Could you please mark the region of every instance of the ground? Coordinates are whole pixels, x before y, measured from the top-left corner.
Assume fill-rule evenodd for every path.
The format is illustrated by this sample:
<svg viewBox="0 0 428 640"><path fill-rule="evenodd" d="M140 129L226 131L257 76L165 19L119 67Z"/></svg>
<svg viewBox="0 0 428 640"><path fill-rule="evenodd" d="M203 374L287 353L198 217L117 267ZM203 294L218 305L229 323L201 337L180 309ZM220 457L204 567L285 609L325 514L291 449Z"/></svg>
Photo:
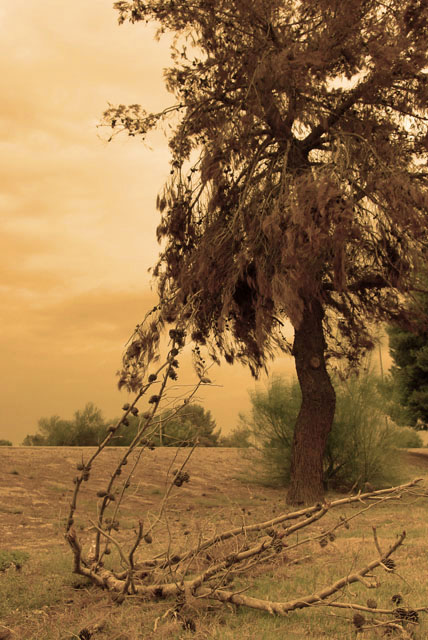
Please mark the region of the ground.
<svg viewBox="0 0 428 640"><path fill-rule="evenodd" d="M71 554L63 538L77 465L87 458L93 450L84 448L22 448L0 447L0 570L2 553L19 552L24 553L22 567L11 566L0 572L0 637L30 640L69 640L86 636L79 635L86 627L94 640L132 640L147 638L253 638L255 627L259 639L349 637L344 635L329 635L343 617L317 613L311 616L302 612L285 619L274 619L266 614L219 609L201 611L195 630L184 629L165 614L171 603L126 603L121 606L112 603L110 596L71 573ZM174 488L168 508L167 526L160 527L151 544L143 546L142 553L152 557L163 548L167 539L179 550L194 545L203 531L204 536L232 525L261 521L286 511L284 489L255 485L251 462L242 449L202 448L194 452L186 468L190 476L190 482ZM311 593L317 580L331 581L331 576L340 577L373 552L370 536L374 516L362 516L361 528L356 527L325 549L315 545L312 552L321 560L321 567L314 576L303 553L295 571L296 583L290 583L291 568L274 566L263 575L255 573L250 584L265 597L278 597L274 592L277 586L283 598L292 593ZM166 473L178 468L188 453L187 449L160 448L145 453L142 462L133 476L129 496L121 514L121 537L131 536L139 518L150 524L156 516L164 494ZM409 529L405 566L420 569L425 561L425 527L428 505L415 501L410 510L404 505L379 507L376 524L389 544L404 525ZM96 518L96 491L105 488L109 474L122 451L118 448L107 448L95 462L91 481L84 485L75 525L84 542L91 533L89 520ZM428 449L402 453L406 477L428 476ZM428 604L428 587L410 589L398 580L399 585L385 587L385 599L391 589L405 591L415 607ZM422 585L425 581L414 576L413 583ZM346 554L351 549L354 555L351 561Z"/></svg>
<svg viewBox="0 0 428 640"><path fill-rule="evenodd" d="M54 544L64 544L63 539L64 528L74 487L72 482L77 473L76 465L87 458L95 450L89 447L63 448L40 447L30 448L0 447L0 546L12 546L16 549L26 550L48 547ZM227 518L238 507L243 519L249 510L253 519L265 512L267 502L270 512L284 508L284 490L264 487L262 494L255 484L240 481L238 477L246 472L248 463L242 450L225 448L201 448L194 451L186 467L191 480L175 490L169 508L173 521L178 519L184 523L191 519L196 510L199 519L203 520L215 513L217 518ZM182 462L189 452L186 448L158 448L147 453L134 474L130 495L126 502L122 518L125 528L133 527L138 518L147 519L156 514L162 499L168 470L170 475ZM97 491L105 488L110 473L122 453L120 448L110 447L105 449L94 465L91 482L83 486L82 496L84 507L90 510L95 508ZM80 515L77 519L78 529Z"/></svg>

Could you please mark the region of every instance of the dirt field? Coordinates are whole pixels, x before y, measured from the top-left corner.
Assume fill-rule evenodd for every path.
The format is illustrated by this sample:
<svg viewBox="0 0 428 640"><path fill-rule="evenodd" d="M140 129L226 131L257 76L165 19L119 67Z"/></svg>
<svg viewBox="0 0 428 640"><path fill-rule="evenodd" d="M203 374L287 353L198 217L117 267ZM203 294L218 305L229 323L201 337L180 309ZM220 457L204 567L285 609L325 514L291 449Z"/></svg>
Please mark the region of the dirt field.
<svg viewBox="0 0 428 640"><path fill-rule="evenodd" d="M94 448L2 447L0 451L0 547L27 550L63 543L64 527L73 490L73 478L76 474L76 465L89 457ZM238 478L249 467L241 450L222 448L200 448L194 452L186 468L191 480L179 488L174 488L169 509L173 522L184 522L176 528L185 528L186 523L196 510L200 519L210 519L211 514L227 519L229 514L240 512L244 518L249 510L252 517L262 516L268 508L269 513L284 506L284 491L279 489L259 488ZM122 511L124 528L131 528L137 518L149 519L157 512L164 492L167 475L180 465L188 453L187 449L160 448L146 452L132 479L130 491ZM121 453L120 448L106 448L94 464L92 480L82 487L80 507L86 514L95 508L97 491L104 488L111 472Z"/></svg>
<svg viewBox="0 0 428 640"><path fill-rule="evenodd" d="M73 489L73 479L76 474L76 465L89 457L94 450L90 448L44 447L1 447L0 452L0 548L12 548L26 550L46 547L57 544L64 544L63 533ZM169 508L178 537L188 521L197 515L199 520L222 519L251 516L253 521L284 509L284 490L257 486L246 480L251 464L246 457L244 450L221 448L201 448L195 450L186 468L190 476L190 482L174 489ZM147 451L133 476L129 494L122 510L124 528L132 528L137 518L153 518L159 509L167 480L188 454L188 449L159 448L152 451ZM110 473L121 454L121 448L106 448L94 464L91 481L82 487L80 509L86 515L95 509L97 491L105 488ZM411 464L428 471L428 448L409 451L406 457ZM80 528L87 524L82 522Z"/></svg>

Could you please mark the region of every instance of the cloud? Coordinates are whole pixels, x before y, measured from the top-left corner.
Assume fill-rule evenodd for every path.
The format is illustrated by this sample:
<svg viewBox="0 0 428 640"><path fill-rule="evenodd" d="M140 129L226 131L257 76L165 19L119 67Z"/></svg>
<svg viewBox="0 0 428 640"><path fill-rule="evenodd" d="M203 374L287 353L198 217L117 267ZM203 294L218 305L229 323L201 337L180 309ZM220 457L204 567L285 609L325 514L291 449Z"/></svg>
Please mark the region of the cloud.
<svg viewBox="0 0 428 640"><path fill-rule="evenodd" d="M27 433L35 432L37 421L43 415L69 416L88 401L93 401L109 416L115 415L122 399L116 388L115 372L120 365L124 343L155 299L149 288L148 268L155 263L159 249L154 236L159 218L154 206L155 198L169 173L169 153L164 135L156 132L149 140L152 151L139 141L119 136L108 145L106 132L96 127L108 103L140 103L148 110L157 111L174 102L163 86L162 69L169 64L168 38L155 43L152 30L140 25L117 26L117 17L110 0L76 0L60 3L55 0L15 0L0 7L2 106L0 117L0 223L2 227L2 246L0 254L1 388L2 419L0 434L19 444ZM248 406L247 388L254 386L251 377L240 368L223 367L212 372L221 389L204 389L202 399L223 427L234 427L238 411ZM180 371L190 375L190 363L186 359Z"/></svg>
<svg viewBox="0 0 428 640"><path fill-rule="evenodd" d="M160 109L172 100L163 87L162 66L169 63L168 46L153 42L153 32L129 25L117 27L117 16L110 3L103 0L69 2L58 11L57 3L16 0L3 9L0 31L6 55L0 58L0 71L2 79L2 111L0 115L0 216L3 230L35 238L41 237L51 240L43 253L30 252L25 263L28 269L51 269L63 273L71 288L98 286L103 282L119 287L121 282L147 284L146 272L156 259L158 251L154 233L159 218L154 209L155 198L168 172L168 152L166 142L160 133L153 138L155 150L151 152L139 142L122 138L109 145L102 138L103 133L96 126L108 102L144 102L149 108Z"/></svg>

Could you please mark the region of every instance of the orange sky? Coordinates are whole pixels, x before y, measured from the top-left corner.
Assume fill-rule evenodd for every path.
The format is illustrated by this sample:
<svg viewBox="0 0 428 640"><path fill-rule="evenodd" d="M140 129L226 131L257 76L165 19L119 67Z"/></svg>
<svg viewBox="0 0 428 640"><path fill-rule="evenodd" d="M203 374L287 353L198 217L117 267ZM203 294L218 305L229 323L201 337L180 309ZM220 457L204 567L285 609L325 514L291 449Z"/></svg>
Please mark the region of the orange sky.
<svg viewBox="0 0 428 640"><path fill-rule="evenodd" d="M123 396L117 391L115 373L118 368L124 343L153 301L147 269L154 263L159 250L154 236L158 218L153 202L169 170L167 145L161 133L149 139L151 150L138 141L123 138L107 144L107 133L96 126L107 103L141 103L150 111L169 105L171 98L163 88L162 70L169 62L168 44L153 41L153 31L141 25L119 25L111 0L59 2L52 0L15 0L0 7L1 65L0 71L2 102L0 115L1 165L0 183L1 247L1 405L0 436L20 444L27 433L35 433L39 417L57 414L67 419L90 400L102 409L107 418L119 414ZM238 412L248 408L248 389L255 386L250 376L241 367L222 367L211 374L221 388L207 389L201 399L225 431L236 425ZM294 366L289 358L273 367L278 371Z"/></svg>

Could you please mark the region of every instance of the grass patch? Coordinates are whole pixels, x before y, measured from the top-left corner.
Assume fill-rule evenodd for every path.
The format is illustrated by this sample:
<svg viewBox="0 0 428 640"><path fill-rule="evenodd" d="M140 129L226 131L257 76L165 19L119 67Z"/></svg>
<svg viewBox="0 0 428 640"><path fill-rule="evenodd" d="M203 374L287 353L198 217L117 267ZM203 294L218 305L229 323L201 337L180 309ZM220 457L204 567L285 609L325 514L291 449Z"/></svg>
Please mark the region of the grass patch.
<svg viewBox="0 0 428 640"><path fill-rule="evenodd" d="M29 558L29 554L25 552L18 550L0 550L0 571L4 571L9 568L14 567L19 570L22 566Z"/></svg>
<svg viewBox="0 0 428 640"><path fill-rule="evenodd" d="M0 505L0 513L13 514L22 514L23 512L23 510L15 507L8 507L4 505Z"/></svg>
<svg viewBox="0 0 428 640"><path fill-rule="evenodd" d="M18 554L18 558L25 557L26 562L22 567L21 571L9 571L0 576L0 616L4 617L11 613L23 613L46 606L51 606L61 601L62 595L61 591L64 586L70 586L76 581L71 571L72 564L70 555L64 553L64 549L55 549L48 553L38 552L30 556L23 552L5 552L12 554Z"/></svg>

